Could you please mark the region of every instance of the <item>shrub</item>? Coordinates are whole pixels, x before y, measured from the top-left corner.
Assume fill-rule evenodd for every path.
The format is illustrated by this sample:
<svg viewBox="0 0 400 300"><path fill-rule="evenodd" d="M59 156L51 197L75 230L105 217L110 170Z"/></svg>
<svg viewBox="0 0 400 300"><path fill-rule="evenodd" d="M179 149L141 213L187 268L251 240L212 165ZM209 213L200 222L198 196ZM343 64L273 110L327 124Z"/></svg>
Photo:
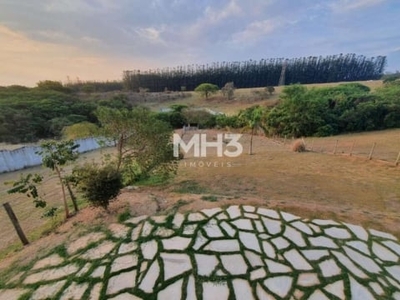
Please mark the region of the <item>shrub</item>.
<svg viewBox="0 0 400 300"><path fill-rule="evenodd" d="M292 151L297 152L305 152L306 150L306 146L303 140L299 139L295 141L294 141L292 145Z"/></svg>
<svg viewBox="0 0 400 300"><path fill-rule="evenodd" d="M75 168L73 172L77 179L77 186L79 191L82 192L84 198L89 201L92 205L97 207L99 206L107 209L110 201L117 196L122 186L122 177L119 171L112 165L100 166L87 163L79 168Z"/></svg>

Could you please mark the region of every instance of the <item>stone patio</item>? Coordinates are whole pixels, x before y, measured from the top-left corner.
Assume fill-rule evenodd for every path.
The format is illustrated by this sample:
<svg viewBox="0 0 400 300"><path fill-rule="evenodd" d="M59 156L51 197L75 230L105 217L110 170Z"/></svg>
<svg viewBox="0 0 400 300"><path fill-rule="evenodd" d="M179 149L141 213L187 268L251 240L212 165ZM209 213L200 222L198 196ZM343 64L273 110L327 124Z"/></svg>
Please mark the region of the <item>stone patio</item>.
<svg viewBox="0 0 400 300"><path fill-rule="evenodd" d="M231 206L227 208L208 209L184 215L179 213L167 216L137 217L128 220L122 224L113 224L104 232L93 232L65 245L64 250L57 249L49 252L47 256L33 262L30 268L9 280L0 290L0 300L25 299L214 299L222 300L227 299L318 299L400 299L400 245L398 240L390 234L354 225L327 220L305 220L288 213L250 206Z"/></svg>

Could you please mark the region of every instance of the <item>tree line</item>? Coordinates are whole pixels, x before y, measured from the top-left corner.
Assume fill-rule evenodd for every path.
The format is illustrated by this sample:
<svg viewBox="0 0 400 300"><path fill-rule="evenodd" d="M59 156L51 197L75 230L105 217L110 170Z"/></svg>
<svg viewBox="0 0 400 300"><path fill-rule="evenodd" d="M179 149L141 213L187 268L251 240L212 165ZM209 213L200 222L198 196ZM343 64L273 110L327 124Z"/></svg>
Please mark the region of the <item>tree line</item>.
<svg viewBox="0 0 400 300"><path fill-rule="evenodd" d="M147 89L152 92L159 92L167 90L178 91L185 90L192 91L203 82L210 82L222 88L228 82L234 82L237 88L247 88L267 86L277 86L280 82L282 72L284 68L283 80L285 84L292 84L299 83L303 84L369 80L379 79L382 75L386 64L386 56L369 57L353 54L341 54L323 57L312 56L308 57L287 59L283 58L262 59L258 61L254 60L239 62L216 62L211 64L179 66L173 68L157 69L145 71L135 70L127 70L123 72L123 85L126 90L139 91L139 89Z"/></svg>

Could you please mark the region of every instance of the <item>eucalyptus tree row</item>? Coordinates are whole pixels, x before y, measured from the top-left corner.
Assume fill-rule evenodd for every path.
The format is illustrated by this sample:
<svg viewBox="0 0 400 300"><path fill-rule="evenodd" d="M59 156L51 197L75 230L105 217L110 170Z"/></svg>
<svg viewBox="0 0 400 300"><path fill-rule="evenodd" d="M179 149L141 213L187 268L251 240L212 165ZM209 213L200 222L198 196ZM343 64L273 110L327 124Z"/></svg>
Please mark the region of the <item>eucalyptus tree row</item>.
<svg viewBox="0 0 400 300"><path fill-rule="evenodd" d="M171 68L157 69L144 71L136 70L123 72L123 82L125 89L137 91L141 88L147 89L152 92L159 92L167 90L177 91L186 90L193 91L200 83L209 82L222 88L227 82L234 82L237 88L246 88L272 86L278 86L284 68L284 80L285 84L299 83L303 84L348 81L369 80L378 79L382 76L386 62L386 56L368 57L362 55L350 54L341 54L323 57L312 56L308 57L287 59L281 58L229 62L218 62L204 65L196 64Z"/></svg>

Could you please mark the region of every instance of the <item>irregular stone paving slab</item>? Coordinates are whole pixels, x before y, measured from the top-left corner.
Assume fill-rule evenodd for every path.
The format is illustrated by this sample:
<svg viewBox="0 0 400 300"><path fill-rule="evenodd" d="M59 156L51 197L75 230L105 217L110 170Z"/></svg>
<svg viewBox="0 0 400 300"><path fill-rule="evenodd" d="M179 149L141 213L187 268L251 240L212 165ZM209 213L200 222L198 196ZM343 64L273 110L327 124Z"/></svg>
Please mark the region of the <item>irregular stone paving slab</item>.
<svg viewBox="0 0 400 300"><path fill-rule="evenodd" d="M92 274L90 276L93 278L102 278L106 269L106 266L102 265L104 266L100 266L94 270Z"/></svg>
<svg viewBox="0 0 400 300"><path fill-rule="evenodd" d="M345 229L341 228L332 227L324 230L324 233L329 236L338 239L349 239L351 238L351 234Z"/></svg>
<svg viewBox="0 0 400 300"><path fill-rule="evenodd" d="M326 277L331 277L336 276L341 274L341 270L333 259L329 259L320 263L319 266L323 276Z"/></svg>
<svg viewBox="0 0 400 300"><path fill-rule="evenodd" d="M346 225L353 233L358 239L366 241L368 240L369 236L368 232L363 228L361 226L345 223L342 224Z"/></svg>
<svg viewBox="0 0 400 300"><path fill-rule="evenodd" d="M350 283L351 295L351 299L358 300L374 300L375 298L368 289L359 283L352 277L350 275Z"/></svg>
<svg viewBox="0 0 400 300"><path fill-rule="evenodd" d="M395 237L391 234L376 230L372 229L370 229L369 232L373 235L377 237L379 237L392 240L396 241L397 240L396 237Z"/></svg>
<svg viewBox="0 0 400 300"><path fill-rule="evenodd" d="M305 247L306 245L306 243L300 232L290 227L286 227L285 232L284 230L284 235L289 241L293 242L296 246L301 247Z"/></svg>
<svg viewBox="0 0 400 300"><path fill-rule="evenodd" d="M107 291L106 293L109 295L114 294L124 289L131 288L135 287L135 284L136 270L134 270L129 272L121 273L110 278L108 282Z"/></svg>
<svg viewBox="0 0 400 300"><path fill-rule="evenodd" d="M197 273L201 276L210 276L215 269L219 262L216 256L214 255L199 254L195 254L195 258L197 267Z"/></svg>
<svg viewBox="0 0 400 300"><path fill-rule="evenodd" d="M350 246L355 249L369 256L371 256L371 254L367 244L365 242L361 241L350 241L345 244L349 246Z"/></svg>
<svg viewBox="0 0 400 300"><path fill-rule="evenodd" d="M84 259L93 260L102 258L111 252L115 246L115 243L110 241L104 241L104 242L100 244L94 248L88 250L88 251L81 255L81 258Z"/></svg>
<svg viewBox="0 0 400 300"><path fill-rule="evenodd" d="M160 269L158 261L154 261L151 265L139 286L140 289L147 293L152 293L154 289L155 283L158 278L160 275Z"/></svg>
<svg viewBox="0 0 400 300"><path fill-rule="evenodd" d="M307 299L310 300L331 300L322 292L323 291L317 290Z"/></svg>
<svg viewBox="0 0 400 300"><path fill-rule="evenodd" d="M221 260L224 267L229 273L230 274L235 275L239 275L246 274L247 272L248 267L244 259L241 254L232 254L230 255L221 255Z"/></svg>
<svg viewBox="0 0 400 300"><path fill-rule="evenodd" d="M158 251L158 244L156 240L151 240L151 241L143 243L140 245L141 251L142 254L144 259L151 260L155 257Z"/></svg>
<svg viewBox="0 0 400 300"><path fill-rule="evenodd" d="M102 285L101 283L98 283L94 285L91 291L89 296L89 300L95 300L100 299L100 296Z"/></svg>
<svg viewBox="0 0 400 300"><path fill-rule="evenodd" d="M133 242L129 243L122 243L119 248L118 253L119 254L123 254L131 252L137 249L138 246L136 242Z"/></svg>
<svg viewBox="0 0 400 300"><path fill-rule="evenodd" d="M128 231L129 233L130 228L124 225L120 224L111 224L108 228L111 232L114 237L119 238L123 238L127 237Z"/></svg>
<svg viewBox="0 0 400 300"><path fill-rule="evenodd" d="M323 288L325 289L324 290L333 295L339 298L344 300L345 298L344 288L344 284L342 280L329 284Z"/></svg>
<svg viewBox="0 0 400 300"><path fill-rule="evenodd" d="M8 289L0 291L0 299L17 299L26 293L29 292L29 289L22 289L18 288L16 289Z"/></svg>
<svg viewBox="0 0 400 300"><path fill-rule="evenodd" d="M263 283L266 288L278 296L283 298L287 296L290 289L291 289L292 285L293 278L289 276L276 276L278 277L273 277L265 280Z"/></svg>
<svg viewBox="0 0 400 300"><path fill-rule="evenodd" d="M107 299L110 300L142 300L142 298L137 297L131 294L125 293L121 294L120 294L114 297Z"/></svg>
<svg viewBox="0 0 400 300"><path fill-rule="evenodd" d="M32 295L30 299L33 300L52 299L54 299L56 294L58 293L65 284L67 280L63 280L54 283L45 285L41 285Z"/></svg>
<svg viewBox="0 0 400 300"><path fill-rule="evenodd" d="M161 300L180 299L181 300L183 279L180 279L159 292L157 296L157 299Z"/></svg>
<svg viewBox="0 0 400 300"><path fill-rule="evenodd" d="M383 241L382 244L383 244L390 249L396 253L400 256L400 245L395 243L396 242L390 241Z"/></svg>
<svg viewBox="0 0 400 300"><path fill-rule="evenodd" d="M164 239L163 238L162 242L164 250L178 250L182 251L186 249L191 241L191 239L190 238L178 237L172 237L174 238Z"/></svg>
<svg viewBox="0 0 400 300"><path fill-rule="evenodd" d="M82 299L82 297L86 290L88 286L88 284L86 283L82 284L78 284L74 282L65 290L64 291L60 299L61 300L78 299Z"/></svg>
<svg viewBox="0 0 400 300"><path fill-rule="evenodd" d="M297 284L301 286L306 287L315 286L319 284L320 282L316 273L303 273L299 275L299 276Z"/></svg>
<svg viewBox="0 0 400 300"><path fill-rule="evenodd" d="M235 279L232 281L235 297L236 295L236 299L243 299L250 300L254 299L251 288L248 281L247 280L239 279Z"/></svg>
<svg viewBox="0 0 400 300"><path fill-rule="evenodd" d="M395 262L397 262L399 259L398 255L397 255L391 251L387 248L381 245L376 242L374 242L372 246L372 250L375 255L380 259L384 261Z"/></svg>
<svg viewBox="0 0 400 300"><path fill-rule="evenodd" d="M72 265L68 265L58 268L46 269L37 273L34 273L27 277L24 281L25 284L31 284L43 281L49 281L62 278L70 275L78 271L78 267L76 265L70 264Z"/></svg>
<svg viewBox="0 0 400 300"><path fill-rule="evenodd" d="M66 245L67 257L51 254L37 261L31 269L19 273L17 278L1 284L0 299L15 299L26 293L32 299L98 299L102 298L123 300L136 299L277 299L303 300L308 299L400 299L400 244L393 235L371 229L366 230L360 226L328 220L314 220L302 219L289 213L263 208L236 205L225 208L206 209L186 215L178 213L173 216L135 217L121 224L113 224L108 227L113 236L108 240L106 234L99 232L88 234Z"/></svg>
<svg viewBox="0 0 400 300"><path fill-rule="evenodd" d="M164 269L164 280L168 280L169 279L177 276L183 274L183 273L192 269L192 265L190 259L190 258L187 254L183 254L161 253L160 255L163 261Z"/></svg>
<svg viewBox="0 0 400 300"><path fill-rule="evenodd" d="M203 299L216 300L227 300L230 294L228 286L226 282L222 281L220 282L204 282L203 285Z"/></svg>
<svg viewBox="0 0 400 300"><path fill-rule="evenodd" d="M137 265L138 261L138 256L135 254L127 254L129 255L122 256L115 259L112 264L111 269L111 273L118 272L118 271L131 268Z"/></svg>
<svg viewBox="0 0 400 300"><path fill-rule="evenodd" d="M261 253L261 249L257 237L254 233L244 232L239 232L239 238L242 244L243 244L245 248L256 251L256 252Z"/></svg>
<svg viewBox="0 0 400 300"><path fill-rule="evenodd" d="M67 248L67 253L72 254L83 248L87 247L90 243L94 243L99 241L104 238L105 238L105 234L100 232L96 232L85 235L79 238L75 241L69 244Z"/></svg>
<svg viewBox="0 0 400 300"><path fill-rule="evenodd" d="M216 241L211 241L205 248L205 250L208 250L218 252L239 252L240 250L239 242L236 240L214 240Z"/></svg>
<svg viewBox="0 0 400 300"><path fill-rule="evenodd" d="M296 249L293 249L284 253L284 256L288 262L292 265L294 269L299 270L311 270L313 269L311 265L306 261Z"/></svg>
<svg viewBox="0 0 400 300"><path fill-rule="evenodd" d="M53 254L53 255L47 257L39 261L34 265L32 269L34 270L46 267L56 266L62 264L64 260L64 259L57 254Z"/></svg>

